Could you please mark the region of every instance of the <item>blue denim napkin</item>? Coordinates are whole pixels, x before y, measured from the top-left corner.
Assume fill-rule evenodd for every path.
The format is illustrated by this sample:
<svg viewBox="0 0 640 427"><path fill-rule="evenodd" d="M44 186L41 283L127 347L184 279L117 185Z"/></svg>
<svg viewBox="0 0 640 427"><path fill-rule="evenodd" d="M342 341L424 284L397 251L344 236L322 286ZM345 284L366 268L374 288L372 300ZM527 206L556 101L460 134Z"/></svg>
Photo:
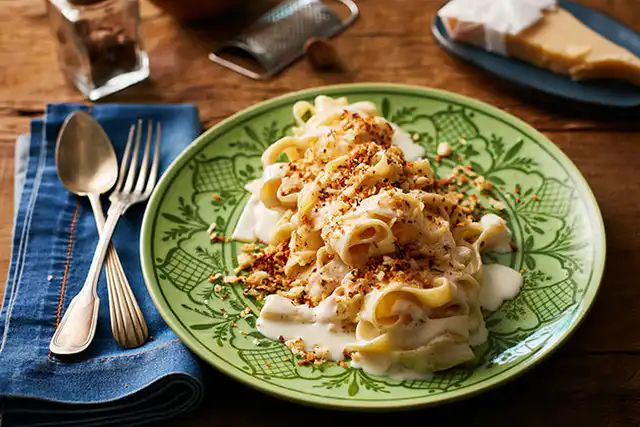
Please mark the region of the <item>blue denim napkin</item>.
<svg viewBox="0 0 640 427"><path fill-rule="evenodd" d="M71 300L83 285L98 238L89 202L70 193L58 181L54 160L55 142L64 119L73 111L88 108L82 105L54 104L47 107L45 118L33 120L28 145L23 140L17 153L16 193L20 198L16 214L10 270L0 318L0 426L90 426L107 425L130 426L167 418L192 409L202 401L204 387L200 368L196 358L166 325L156 310L146 290L139 263L139 234L144 205L135 205L120 221L113 239L134 292L144 313L152 337L144 346L134 349L121 349L111 335L106 282L103 275L99 284L100 312L95 340L87 351L71 359L62 359L50 354L48 347L56 326ZM125 145L129 126L139 118L162 122L161 165L163 169L200 133L197 109L191 105L151 106L113 104L93 106L91 113L104 127L120 157ZM106 211L109 201L105 198L103 202ZM21 162L21 152L27 162Z"/></svg>

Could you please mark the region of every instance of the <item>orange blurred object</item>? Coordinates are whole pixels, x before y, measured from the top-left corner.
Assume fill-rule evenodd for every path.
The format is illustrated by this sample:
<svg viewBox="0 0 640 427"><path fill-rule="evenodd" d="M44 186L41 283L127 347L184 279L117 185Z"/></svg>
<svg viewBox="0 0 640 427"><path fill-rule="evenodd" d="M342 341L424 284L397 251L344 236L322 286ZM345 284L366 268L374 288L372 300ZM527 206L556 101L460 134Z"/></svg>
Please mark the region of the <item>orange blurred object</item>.
<svg viewBox="0 0 640 427"><path fill-rule="evenodd" d="M234 8L244 2L241 0L149 0L154 4L161 9L170 14L183 21L197 21L206 19L223 14Z"/></svg>

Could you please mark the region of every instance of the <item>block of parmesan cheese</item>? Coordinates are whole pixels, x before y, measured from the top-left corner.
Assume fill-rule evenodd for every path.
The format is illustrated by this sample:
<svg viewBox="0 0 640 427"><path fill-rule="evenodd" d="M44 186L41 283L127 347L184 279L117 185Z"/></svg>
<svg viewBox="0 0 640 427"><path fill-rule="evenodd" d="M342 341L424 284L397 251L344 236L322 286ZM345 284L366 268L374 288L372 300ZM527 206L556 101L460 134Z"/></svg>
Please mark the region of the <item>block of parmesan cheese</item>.
<svg viewBox="0 0 640 427"><path fill-rule="evenodd" d="M640 86L640 59L628 50L615 44L589 28L567 11L555 5L555 0L452 0L438 12L448 33L453 40L476 45L495 53L516 58L557 73L567 75L576 80L602 78L621 79Z"/></svg>

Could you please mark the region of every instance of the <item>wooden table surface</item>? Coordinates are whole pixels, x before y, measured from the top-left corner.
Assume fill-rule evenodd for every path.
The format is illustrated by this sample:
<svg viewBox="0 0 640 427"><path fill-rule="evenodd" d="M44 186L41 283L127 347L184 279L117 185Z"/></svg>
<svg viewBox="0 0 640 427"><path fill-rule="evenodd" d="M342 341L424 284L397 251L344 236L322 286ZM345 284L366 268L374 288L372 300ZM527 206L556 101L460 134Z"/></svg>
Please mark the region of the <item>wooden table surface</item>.
<svg viewBox="0 0 640 427"><path fill-rule="evenodd" d="M196 102L205 128L259 101L294 90L334 83L363 82L397 82L434 87L453 91L488 102L528 122L556 143L582 171L598 199L606 226L608 259L604 281L592 312L570 341L541 365L510 384L467 401L419 411L371 415L310 409L270 398L211 371L210 389L205 405L195 413L161 424L165 426L204 427L303 425L307 426L354 425L379 421L400 424L460 425L464 422L484 426L550 426L554 425L619 426L640 425L640 284L636 267L640 266L640 117L613 117L599 111L576 110L561 102L532 96L452 58L439 48L430 33L430 21L444 0L358 0L362 17L334 42L344 65L344 71L317 73L304 61L298 62L270 82L255 82L209 62L206 55L211 44L233 33L249 16L240 14L231 19L186 28L149 4L143 2L143 32L151 59L152 79L106 100L112 102L163 103ZM10 257L14 145L16 135L27 132L30 118L41 115L47 102L83 101L79 94L67 85L60 74L43 0L0 0L0 219L0 277L6 277ZM579 0L583 3L609 14L636 30L640 30L640 0Z"/></svg>

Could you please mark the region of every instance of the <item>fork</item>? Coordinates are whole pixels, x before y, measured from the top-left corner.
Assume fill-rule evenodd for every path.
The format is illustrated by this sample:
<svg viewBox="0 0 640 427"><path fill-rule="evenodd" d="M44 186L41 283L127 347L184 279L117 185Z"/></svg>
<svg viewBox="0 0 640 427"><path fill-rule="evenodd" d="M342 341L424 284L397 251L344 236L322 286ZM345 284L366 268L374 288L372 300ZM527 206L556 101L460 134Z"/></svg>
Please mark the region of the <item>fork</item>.
<svg viewBox="0 0 640 427"><path fill-rule="evenodd" d="M159 152L161 125L157 123L153 157L149 168L153 129L153 124L150 120L139 174L138 169L142 128L142 120L138 120L138 125L131 125L117 183L109 198L111 202L103 229L85 282L82 289L69 305L50 343L50 349L54 354L67 355L76 354L86 349L90 344L95 334L99 305L99 299L97 295L97 284L110 241L119 219L131 205L148 199L157 181L159 162ZM132 309L126 293L115 287L109 291L113 291L114 300L120 310L128 310ZM141 328L138 323L135 328ZM134 132L136 135L134 145Z"/></svg>
<svg viewBox="0 0 640 427"><path fill-rule="evenodd" d="M109 263L106 264L106 270L109 295L109 307L113 337L119 345L125 348L133 348L141 346L148 338L148 328L143 315L129 284L126 276L119 263L118 254L114 251L107 251L107 259L113 257L112 264L121 267L109 269ZM128 140L118 176L123 178L127 171L127 162L129 158L131 141L135 130L136 136L136 146L139 146L143 127L140 119L137 127L132 125L129 132ZM152 125L150 121L145 149L145 156L148 156L148 151L151 144L152 132ZM156 139L160 140L160 122L157 126ZM147 159L143 157L143 170L146 170ZM116 190L122 185L119 180ZM137 157L132 163L137 163Z"/></svg>

